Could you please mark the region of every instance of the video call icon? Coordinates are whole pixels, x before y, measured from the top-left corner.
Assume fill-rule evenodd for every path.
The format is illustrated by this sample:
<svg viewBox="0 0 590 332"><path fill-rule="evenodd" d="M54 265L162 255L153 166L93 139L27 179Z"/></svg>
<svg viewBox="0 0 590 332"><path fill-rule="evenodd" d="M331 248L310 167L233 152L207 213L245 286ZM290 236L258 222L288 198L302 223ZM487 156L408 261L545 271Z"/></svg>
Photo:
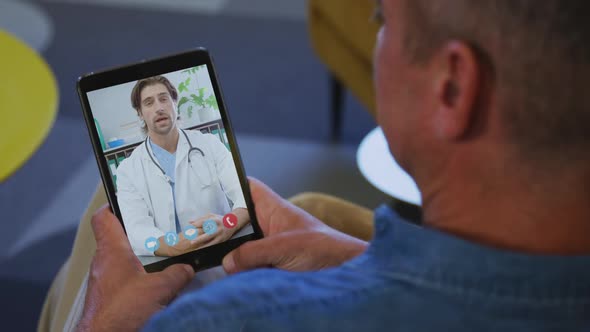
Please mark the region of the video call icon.
<svg viewBox="0 0 590 332"><path fill-rule="evenodd" d="M211 235L215 233L217 230L217 223L213 220L206 220L203 224L202 228L203 228L204 233Z"/></svg>
<svg viewBox="0 0 590 332"><path fill-rule="evenodd" d="M191 240L195 239L198 235L198 229L193 226L190 225L186 227L183 233L184 237L189 240Z"/></svg>
<svg viewBox="0 0 590 332"><path fill-rule="evenodd" d="M165 234L165 241L168 246L173 246L177 244L178 242L178 236L176 233L172 232L169 232Z"/></svg>
<svg viewBox="0 0 590 332"><path fill-rule="evenodd" d="M154 237L150 237L146 239L145 244L145 248L152 253L159 249L160 244L159 243L158 239L157 239Z"/></svg>

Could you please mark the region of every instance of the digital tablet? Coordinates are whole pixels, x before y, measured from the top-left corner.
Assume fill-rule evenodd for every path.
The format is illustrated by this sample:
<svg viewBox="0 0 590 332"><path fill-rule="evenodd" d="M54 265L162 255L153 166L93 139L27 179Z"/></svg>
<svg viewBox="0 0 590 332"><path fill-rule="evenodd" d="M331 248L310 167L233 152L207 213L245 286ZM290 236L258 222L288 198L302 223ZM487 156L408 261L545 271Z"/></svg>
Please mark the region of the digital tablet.
<svg viewBox="0 0 590 332"><path fill-rule="evenodd" d="M190 264L196 271L218 265L226 254L246 241L261 238L262 232L257 222L246 176L211 57L206 49L200 48L191 51L85 75L78 80L77 88L97 163L112 211L121 221L133 250L148 272L159 271L174 263Z"/></svg>

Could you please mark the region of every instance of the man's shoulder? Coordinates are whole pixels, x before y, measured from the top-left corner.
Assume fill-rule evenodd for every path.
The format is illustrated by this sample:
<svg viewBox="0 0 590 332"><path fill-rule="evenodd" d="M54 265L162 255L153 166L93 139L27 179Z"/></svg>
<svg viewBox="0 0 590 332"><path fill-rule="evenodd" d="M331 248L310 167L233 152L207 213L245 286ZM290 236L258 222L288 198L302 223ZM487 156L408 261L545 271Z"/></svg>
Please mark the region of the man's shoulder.
<svg viewBox="0 0 590 332"><path fill-rule="evenodd" d="M148 331L172 326L180 328L206 322L203 326L221 331L230 330L234 327L239 327L247 321L252 324L255 319L264 317L268 321L283 322L295 319L299 313L312 320L316 316L332 316L359 301L358 292L379 287L369 287L372 282L361 273L338 268L316 272L289 272L273 269L264 269L238 274L217 282L203 289L186 294L153 319L148 326Z"/></svg>
<svg viewBox="0 0 590 332"><path fill-rule="evenodd" d="M236 303L249 303L251 306L259 304L258 300L264 298L270 294L275 294L283 288L292 290L295 288L292 282L303 273L295 273L274 269L261 269L230 276L211 284L204 289L186 294L181 300L194 303L208 302L211 306L219 305L223 305L228 302ZM270 299L265 299L263 303L272 306ZM301 281L297 286L302 286Z"/></svg>
<svg viewBox="0 0 590 332"><path fill-rule="evenodd" d="M292 292L294 288L289 286L293 277L290 273L271 269L262 269L231 276L211 284L204 288L185 294L164 310L155 316L146 327L148 331L156 331L172 327L181 329L186 326L191 326L193 330L198 330L196 326L204 328L214 326L239 324L239 320L248 318L257 312L263 312L270 308L275 311L282 305L277 294L282 294L281 299L293 301L292 296L298 292Z"/></svg>

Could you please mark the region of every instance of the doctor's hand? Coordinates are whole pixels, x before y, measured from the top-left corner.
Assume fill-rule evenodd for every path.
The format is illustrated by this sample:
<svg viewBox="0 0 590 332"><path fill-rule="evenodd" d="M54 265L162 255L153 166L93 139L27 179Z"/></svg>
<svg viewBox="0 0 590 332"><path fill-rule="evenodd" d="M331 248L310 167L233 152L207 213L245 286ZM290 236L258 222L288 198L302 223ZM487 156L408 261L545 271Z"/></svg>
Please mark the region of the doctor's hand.
<svg viewBox="0 0 590 332"><path fill-rule="evenodd" d="M88 280L88 287L85 300L84 310L76 331L135 331L140 329L151 316L171 302L184 287L190 282L194 275L193 269L187 265L173 265L160 272L147 274L140 262L133 252L120 224L116 217L110 211L106 205L95 213L92 219L92 226L96 240L96 252L91 265Z"/></svg>
<svg viewBox="0 0 590 332"><path fill-rule="evenodd" d="M196 250L196 248L208 246L216 244L221 243L231 238L238 228L233 228L231 229L224 227L222 218L223 216L215 214L210 213L195 220L190 222L193 226L199 229L199 235L193 242L193 246ZM210 233L210 234L205 231L208 229L204 229L205 222L209 220L215 222L215 230Z"/></svg>
<svg viewBox="0 0 590 332"><path fill-rule="evenodd" d="M249 177L249 183L258 221L265 236L263 239L247 242L228 254L223 260L223 267L227 273L234 273L257 268L270 266L293 271L302 271L317 270L338 265L359 255L366 249L368 243L331 228L311 215L282 198L261 182Z"/></svg>

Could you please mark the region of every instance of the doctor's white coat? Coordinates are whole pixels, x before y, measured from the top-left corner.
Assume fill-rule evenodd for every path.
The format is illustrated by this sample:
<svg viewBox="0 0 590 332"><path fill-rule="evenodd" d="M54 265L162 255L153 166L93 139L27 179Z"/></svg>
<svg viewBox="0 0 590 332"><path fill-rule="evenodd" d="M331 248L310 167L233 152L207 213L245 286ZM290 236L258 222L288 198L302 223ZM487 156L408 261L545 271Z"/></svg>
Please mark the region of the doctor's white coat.
<svg viewBox="0 0 590 332"><path fill-rule="evenodd" d="M152 252L145 248L145 242L150 237L158 238L171 231L176 233L175 218L175 207L183 230L189 223L209 213L223 215L236 208L246 208L245 202L232 155L221 141L215 135L185 130L193 146L204 151L204 157L197 151L192 151L188 162L189 145L184 135L180 132L176 153L175 186L175 203L172 194L172 188L167 178L151 159L146 148L146 142L138 146L127 159L122 162L117 170L117 200L131 245L136 255L155 256Z"/></svg>

